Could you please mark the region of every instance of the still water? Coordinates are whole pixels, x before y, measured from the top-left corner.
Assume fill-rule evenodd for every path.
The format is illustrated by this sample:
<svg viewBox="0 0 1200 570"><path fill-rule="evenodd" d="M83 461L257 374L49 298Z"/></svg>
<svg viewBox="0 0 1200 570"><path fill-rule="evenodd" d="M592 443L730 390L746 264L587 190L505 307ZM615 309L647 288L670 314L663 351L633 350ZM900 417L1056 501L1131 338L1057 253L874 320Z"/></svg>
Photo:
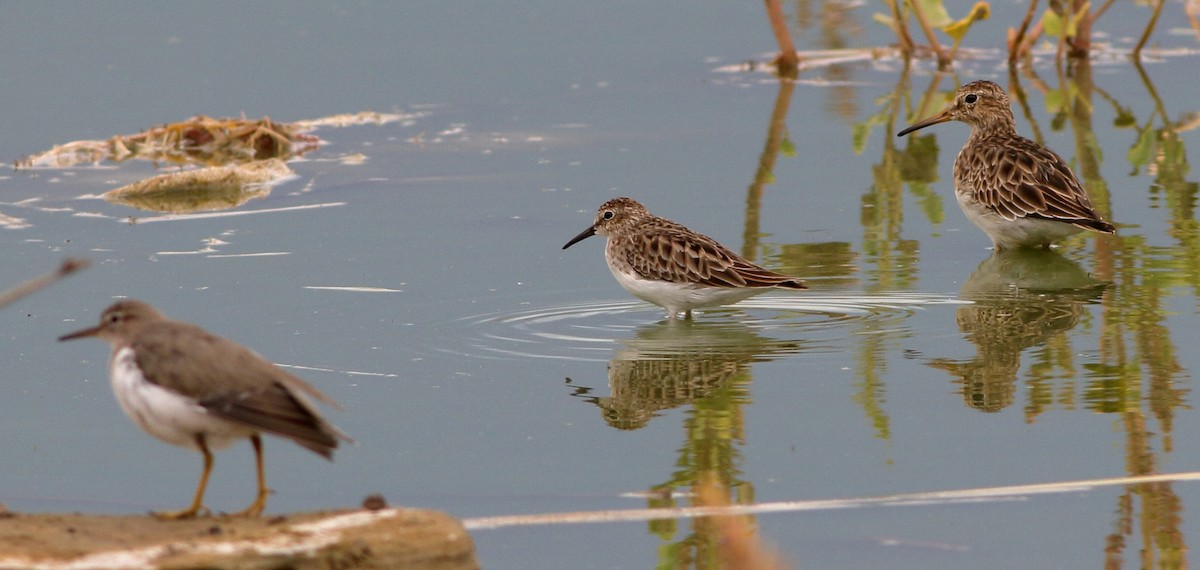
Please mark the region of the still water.
<svg viewBox="0 0 1200 570"><path fill-rule="evenodd" d="M1116 56L1059 75L1048 58L1012 79L996 50L1024 7L1006 6L969 33L966 44L982 47L950 76L888 58L816 65L791 85L740 65L773 49L761 5L533 2L442 5L308 2L279 5L0 4L0 156L10 161L76 139L100 139L198 115L298 120L369 110L404 115L394 122L317 130L323 146L288 164L297 175L225 216L166 216L104 202L98 194L158 173L146 162L0 172L1 288L48 270L69 254L93 259L91 269L0 312L5 367L0 375L0 500L12 510L129 513L180 507L190 498L200 457L152 440L122 415L109 391L101 342L57 344L55 337L90 324L116 296L137 298L245 344L305 377L345 405L329 417L359 441L328 463L278 439L266 444L272 512L351 507L377 491L394 504L441 509L461 518L690 504L688 494L703 473L716 473L735 503L847 498L1200 470L1191 372L1199 368L1200 227L1196 221L1196 38L1178 4L1168 4L1154 40L1172 50L1139 68ZM802 568L973 568L1185 567L1189 545L1200 540L1195 482L1104 487L1008 500L768 514L755 517L764 538ZM1017 128L1068 158L1102 213L1119 226L1117 237L1075 236L1054 251L995 255L954 203L949 169L968 128L952 122L898 140L893 133L930 113L958 83L981 78L1021 89ZM672 326L658 308L630 299L608 274L599 239L561 250L607 198L626 194L771 268L805 277L812 289L798 294L773 293ZM585 568L714 567L716 539L707 525L686 520L478 530L473 535L486 568ZM875 6L798 5L801 49L883 46L892 40L872 18ZM248 445L219 453L207 503L217 511L241 508L254 490ZM1149 12L1118 5L1097 25L1119 50L1131 46Z"/></svg>

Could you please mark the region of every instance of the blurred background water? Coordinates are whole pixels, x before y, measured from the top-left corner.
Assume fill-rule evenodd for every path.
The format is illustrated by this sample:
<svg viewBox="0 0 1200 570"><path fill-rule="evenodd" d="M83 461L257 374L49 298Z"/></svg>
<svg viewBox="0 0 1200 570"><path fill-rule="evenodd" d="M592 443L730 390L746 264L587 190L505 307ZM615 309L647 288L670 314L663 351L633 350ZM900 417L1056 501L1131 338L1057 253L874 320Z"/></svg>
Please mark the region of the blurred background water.
<svg viewBox="0 0 1200 570"><path fill-rule="evenodd" d="M227 216L174 218L104 202L98 194L160 172L147 161L0 172L0 288L40 274L70 255L90 257L91 269L0 312L4 366L0 375L0 501L15 511L139 512L183 506L199 472L199 456L155 441L122 416L109 390L102 343L57 344L55 337L92 323L114 298L127 295L246 344L311 381L346 406L329 417L360 441L329 464L284 441L267 444L270 512L352 507L375 491L399 505L440 509L461 517L684 504L698 476L714 471L739 503L881 495L1200 469L1192 395L1200 250L1196 213L1196 37L1178 2L1168 3L1143 66L1109 55L1061 74L1043 52L1032 69L1010 78L1001 53L1007 27L1016 26L1025 5L999 3L964 43L982 49L947 74L884 56L816 66L783 85L758 67L775 47L761 5L729 3L396 3L314 1L266 4L0 3L0 157L11 161L77 139L101 139L202 114L292 121L367 110L405 115L395 123L319 129L322 147L288 163L297 176ZM755 519L764 537L803 568L1182 567L1200 532L1188 508L1200 501L1195 484L1167 482L989 503L762 515ZM1076 236L1054 251L996 256L954 203L950 168L969 128L949 123L900 140L893 134L959 84L984 77L1019 90L1018 129L1067 157L1103 213L1120 227L1116 237ZM561 251L605 199L626 194L770 267L807 278L810 292L768 295L671 327L658 308L630 299L609 276L598 239ZM482 530L473 535L486 568L712 567L716 538L698 521L676 521ZM875 4L785 2L801 50L880 47L895 39L872 19ZM216 510L238 510L251 497L253 467L248 445L219 453L207 503ZM1150 13L1146 6L1115 3L1096 28L1114 52L1131 48Z"/></svg>

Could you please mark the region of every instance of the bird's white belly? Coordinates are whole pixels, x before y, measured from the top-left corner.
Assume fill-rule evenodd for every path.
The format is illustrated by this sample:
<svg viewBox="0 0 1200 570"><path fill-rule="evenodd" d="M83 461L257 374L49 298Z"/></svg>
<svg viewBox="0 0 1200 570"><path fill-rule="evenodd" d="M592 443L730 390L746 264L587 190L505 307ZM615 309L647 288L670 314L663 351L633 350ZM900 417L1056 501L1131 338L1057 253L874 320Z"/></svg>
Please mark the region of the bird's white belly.
<svg viewBox="0 0 1200 570"><path fill-rule="evenodd" d="M987 234L997 249L1008 249L1046 245L1084 230L1067 222L1031 217L1018 218L1010 220L1003 217L974 198L973 192L961 190L955 193L959 204L968 219Z"/></svg>
<svg viewBox="0 0 1200 570"><path fill-rule="evenodd" d="M161 440L182 447L196 448L196 436L202 434L211 450L228 446L233 440L248 437L256 432L252 429L214 416L192 399L147 381L137 366L132 349L125 347L114 353L110 365L110 378L115 397L123 411L143 430Z"/></svg>
<svg viewBox="0 0 1200 570"><path fill-rule="evenodd" d="M715 287L686 283L679 283L645 279L635 274L613 269L612 273L618 282L626 291L643 300L663 307L672 312L689 311L696 308L712 307L731 304L764 292L769 288L747 287Z"/></svg>

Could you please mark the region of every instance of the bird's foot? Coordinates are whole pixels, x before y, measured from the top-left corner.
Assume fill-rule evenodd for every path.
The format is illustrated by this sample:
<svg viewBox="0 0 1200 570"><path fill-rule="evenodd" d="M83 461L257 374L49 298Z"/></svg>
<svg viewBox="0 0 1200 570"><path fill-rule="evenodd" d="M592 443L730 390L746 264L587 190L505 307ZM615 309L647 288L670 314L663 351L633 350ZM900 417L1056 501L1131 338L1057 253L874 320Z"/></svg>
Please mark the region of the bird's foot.
<svg viewBox="0 0 1200 570"><path fill-rule="evenodd" d="M264 488L258 495L255 500L246 508L241 511L232 514L231 516L238 517L259 517L265 509L268 496L270 494L270 490Z"/></svg>
<svg viewBox="0 0 1200 570"><path fill-rule="evenodd" d="M154 511L149 514L160 520L182 520L205 516L209 516L211 514L210 510L202 505L193 505L189 508L175 511Z"/></svg>

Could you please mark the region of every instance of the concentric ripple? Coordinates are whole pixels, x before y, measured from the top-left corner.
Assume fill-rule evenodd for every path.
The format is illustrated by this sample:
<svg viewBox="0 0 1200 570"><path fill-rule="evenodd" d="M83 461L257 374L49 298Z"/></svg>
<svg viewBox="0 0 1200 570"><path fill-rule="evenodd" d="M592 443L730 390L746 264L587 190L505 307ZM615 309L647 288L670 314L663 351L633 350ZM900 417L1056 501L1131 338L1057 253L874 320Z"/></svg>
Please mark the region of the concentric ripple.
<svg viewBox="0 0 1200 570"><path fill-rule="evenodd" d="M548 306L470 316L443 323L445 329L432 353L479 358L538 358L583 361L609 361L615 349L627 349L632 346L650 357L660 350L665 356L681 348L715 350L743 346L754 339L797 340L795 351L832 352L845 346L845 339L860 329L897 327L909 314L926 306L967 303L950 296L904 292L867 295L762 295L725 308L698 311L693 321L668 322L662 308L636 300L606 301Z"/></svg>

